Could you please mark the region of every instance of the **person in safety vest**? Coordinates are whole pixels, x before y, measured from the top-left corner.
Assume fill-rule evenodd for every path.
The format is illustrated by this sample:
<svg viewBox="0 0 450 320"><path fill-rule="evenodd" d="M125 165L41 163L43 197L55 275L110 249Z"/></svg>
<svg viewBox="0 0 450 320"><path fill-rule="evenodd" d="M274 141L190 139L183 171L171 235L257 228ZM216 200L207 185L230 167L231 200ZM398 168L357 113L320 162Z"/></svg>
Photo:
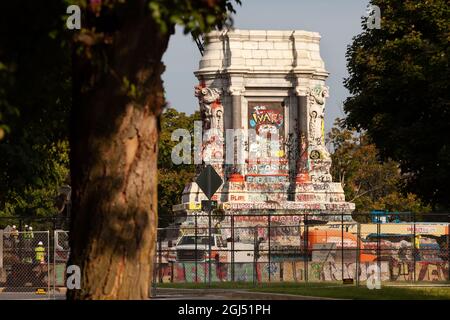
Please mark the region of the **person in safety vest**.
<svg viewBox="0 0 450 320"><path fill-rule="evenodd" d="M33 240L34 236L32 227L25 225L25 230L23 234L23 249L24 247L22 254L26 256L28 259L26 260L33 260Z"/></svg>
<svg viewBox="0 0 450 320"><path fill-rule="evenodd" d="M21 232L20 231L20 236L21 240L26 239L27 229L28 231L28 225L25 225Z"/></svg>
<svg viewBox="0 0 450 320"><path fill-rule="evenodd" d="M16 226L14 224L12 227L11 235L15 243L16 243L20 240L18 240L19 236L19 232Z"/></svg>
<svg viewBox="0 0 450 320"><path fill-rule="evenodd" d="M26 232L25 230L24 237L26 239L34 239L34 236L33 229L30 225L27 230Z"/></svg>
<svg viewBox="0 0 450 320"><path fill-rule="evenodd" d="M10 233L11 237L11 245L14 253L15 252L16 252L19 241L19 232L16 226L14 224Z"/></svg>
<svg viewBox="0 0 450 320"><path fill-rule="evenodd" d="M36 262L41 263L45 263L45 255L46 255L44 246L43 245L42 241L39 241L37 247L35 247L35 258Z"/></svg>

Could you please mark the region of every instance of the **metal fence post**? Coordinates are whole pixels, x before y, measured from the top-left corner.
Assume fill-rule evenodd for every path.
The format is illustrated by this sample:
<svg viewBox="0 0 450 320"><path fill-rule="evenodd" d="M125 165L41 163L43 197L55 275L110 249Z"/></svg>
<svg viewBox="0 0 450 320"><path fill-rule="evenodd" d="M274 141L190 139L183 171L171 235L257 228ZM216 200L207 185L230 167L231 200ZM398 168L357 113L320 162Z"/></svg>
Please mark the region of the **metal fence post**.
<svg viewBox="0 0 450 320"><path fill-rule="evenodd" d="M256 286L257 270L257 254L259 254L259 252L257 250L257 244L258 246L257 237L257 232L258 232L256 227L254 227L253 236L254 234L254 251L253 258L254 256L253 263L253 286Z"/></svg>
<svg viewBox="0 0 450 320"><path fill-rule="evenodd" d="M54 230L53 233L53 296L55 300L56 298L56 248L58 236L56 230Z"/></svg>
<svg viewBox="0 0 450 320"><path fill-rule="evenodd" d="M380 246L381 242L380 235L381 237L381 229L380 220L378 216L377 219L377 262L378 270L381 270L381 264L380 257L381 259L381 254L380 250L381 250Z"/></svg>
<svg viewBox="0 0 450 320"><path fill-rule="evenodd" d="M162 270L161 266L162 264L162 241L159 230L157 230L157 234L158 250L158 279L159 277L158 282L161 283L162 283Z"/></svg>
<svg viewBox="0 0 450 320"><path fill-rule="evenodd" d="M268 276L269 284L271 281L271 213L269 209L268 214L268 253Z"/></svg>
<svg viewBox="0 0 450 320"><path fill-rule="evenodd" d="M3 237L4 231L0 229L0 268L3 268L3 255L4 257L3 252L4 247L3 244Z"/></svg>
<svg viewBox="0 0 450 320"><path fill-rule="evenodd" d="M194 261L195 265L195 283L199 282L198 281L198 250L197 246L198 238L198 232L197 213L199 212L195 211L194 222L194 232L195 244L194 248L195 254L194 253L195 259Z"/></svg>
<svg viewBox="0 0 450 320"><path fill-rule="evenodd" d="M416 280L416 255L419 251L418 250L419 248L416 248L416 216L414 212L413 213L413 277L412 282L414 283ZM418 246L420 247L420 245Z"/></svg>
<svg viewBox="0 0 450 320"><path fill-rule="evenodd" d="M309 229L307 219L307 215L305 212L304 217L304 260L305 266L304 264L305 269L304 273L305 277L305 283L308 283L309 271L308 272L309 260Z"/></svg>
<svg viewBox="0 0 450 320"><path fill-rule="evenodd" d="M356 286L359 287L360 275L360 259L361 253L360 254L361 247L360 249L361 235L361 227L359 221L357 224L357 244L356 263Z"/></svg>
<svg viewBox="0 0 450 320"><path fill-rule="evenodd" d="M51 299L50 290L50 281L51 283L50 270L51 261L50 252L50 233L51 232L47 231L47 251L46 249L47 255L47 285L48 299Z"/></svg>
<svg viewBox="0 0 450 320"><path fill-rule="evenodd" d="M341 281L345 280L344 279L344 213L342 210L341 215Z"/></svg>
<svg viewBox="0 0 450 320"><path fill-rule="evenodd" d="M233 283L235 280L235 235L234 216L234 211L231 216L231 259L231 277Z"/></svg>
<svg viewBox="0 0 450 320"><path fill-rule="evenodd" d="M300 220L298 225L299 237L299 257L302 257L304 250L302 250L302 233L301 222ZM296 283L298 279L298 276L296 272L297 268L296 267L296 262L294 259L294 266L293 266L296 276ZM301 264L301 260L300 259L299 264Z"/></svg>
<svg viewBox="0 0 450 320"><path fill-rule="evenodd" d="M153 257L153 264L152 281L149 295L152 298L156 296L156 280L157 274L156 270L157 258L156 253ZM157 243L156 244L155 242L155 247L157 247ZM155 239L155 241L156 243L157 239Z"/></svg>
<svg viewBox="0 0 450 320"><path fill-rule="evenodd" d="M448 274L448 279L446 280L450 281L450 214L446 217L448 217L447 224L447 252Z"/></svg>
<svg viewBox="0 0 450 320"><path fill-rule="evenodd" d="M211 286L211 282L212 270L211 271L212 266L212 256L211 258L212 252L212 247L211 238L215 236L211 234L212 228L212 221L211 216L212 212L211 205L209 205L208 216L208 285L209 289Z"/></svg>

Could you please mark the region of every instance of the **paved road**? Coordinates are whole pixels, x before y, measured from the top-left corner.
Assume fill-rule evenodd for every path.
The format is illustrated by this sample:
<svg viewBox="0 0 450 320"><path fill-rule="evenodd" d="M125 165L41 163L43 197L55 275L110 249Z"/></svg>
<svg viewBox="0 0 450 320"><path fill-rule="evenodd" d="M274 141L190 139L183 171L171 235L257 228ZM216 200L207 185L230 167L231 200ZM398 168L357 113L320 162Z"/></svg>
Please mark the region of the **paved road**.
<svg viewBox="0 0 450 320"><path fill-rule="evenodd" d="M165 288L156 288L156 294L152 299L167 300L176 300L180 299L195 300L241 300L245 299L250 300L335 300L335 299L319 297L303 296L287 294L253 292L245 290L215 289L187 289Z"/></svg>
<svg viewBox="0 0 450 320"><path fill-rule="evenodd" d="M158 300L245 300L243 299L250 300L332 300L334 299L320 297L302 296L286 294L252 292L244 290L204 289L186 289L158 288L153 299ZM26 293L14 292L0 292L0 300L65 300L65 293L58 293L55 295L38 295L33 292Z"/></svg>
<svg viewBox="0 0 450 320"><path fill-rule="evenodd" d="M12 292L0 292L0 300L50 300L48 299L55 300L65 300L65 294L61 293L57 293L55 296L51 295L38 295L33 292L28 293Z"/></svg>

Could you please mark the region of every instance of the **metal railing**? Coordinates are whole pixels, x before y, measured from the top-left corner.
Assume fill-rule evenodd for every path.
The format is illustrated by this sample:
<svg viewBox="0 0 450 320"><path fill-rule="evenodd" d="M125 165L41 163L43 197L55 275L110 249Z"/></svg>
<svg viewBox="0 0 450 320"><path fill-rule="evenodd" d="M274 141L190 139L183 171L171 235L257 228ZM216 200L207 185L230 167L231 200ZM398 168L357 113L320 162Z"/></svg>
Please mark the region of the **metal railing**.
<svg viewBox="0 0 450 320"><path fill-rule="evenodd" d="M203 213L184 217L184 221L158 230L156 254L154 258L154 283L175 282L249 282L254 284L270 282L342 282L350 280L356 285L369 278L372 266L377 265L381 281L418 283L423 282L448 282L450 278L450 240L448 214L405 215L399 222L374 222L366 214L338 215L291 214L269 212L247 213L224 214L220 219L213 220L213 228L208 228L208 216ZM42 231L16 231L9 227L0 231L0 295L4 292L18 292L34 294L41 289L49 299L65 286L67 264L70 250L68 241L69 233L62 230Z"/></svg>
<svg viewBox="0 0 450 320"><path fill-rule="evenodd" d="M8 226L16 226L17 230L22 231L28 231L24 229L26 229L30 226L35 230L47 230L51 231L58 230L68 230L70 222L68 218L63 216L47 217L37 217L33 216L29 217L15 216L0 216L0 229L4 229Z"/></svg>
<svg viewBox="0 0 450 320"><path fill-rule="evenodd" d="M225 214L220 222L215 221L215 226L210 230L205 222L208 217L203 212L186 217L183 223L158 230L157 250L154 281L158 283L167 282L231 282L240 281L258 283L282 281L289 282L341 282L359 284L371 275L371 266L376 265L381 282L449 282L450 242L448 214L422 214L419 222L415 214L403 214L402 222L356 222L361 220L371 221L367 214L335 215L254 213ZM212 245L211 257L208 254L209 240Z"/></svg>
<svg viewBox="0 0 450 320"><path fill-rule="evenodd" d="M54 298L57 293L65 289L66 283L66 266L68 261L69 253L68 231L59 230L49 231L19 231L8 226L5 230L0 229L0 300L4 294L14 294L17 298L29 297L36 298L36 297L49 299Z"/></svg>
<svg viewBox="0 0 450 320"><path fill-rule="evenodd" d="M50 294L51 272L50 247L50 240L49 231L32 231L20 232L16 230L8 232L1 230L0 233L0 283L1 293L8 293L40 294L45 296Z"/></svg>

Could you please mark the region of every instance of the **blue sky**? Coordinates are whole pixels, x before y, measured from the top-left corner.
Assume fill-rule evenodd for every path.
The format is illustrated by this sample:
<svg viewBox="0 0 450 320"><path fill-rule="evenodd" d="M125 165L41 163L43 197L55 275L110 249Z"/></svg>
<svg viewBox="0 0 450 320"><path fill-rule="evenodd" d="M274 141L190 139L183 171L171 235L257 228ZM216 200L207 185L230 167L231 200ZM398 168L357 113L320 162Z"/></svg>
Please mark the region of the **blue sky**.
<svg viewBox="0 0 450 320"><path fill-rule="evenodd" d="M325 126L327 131L331 128L336 117L344 117L342 104L349 92L343 87L343 80L347 75L345 54L347 46L351 43L353 37L361 32L361 17L366 15L367 0L242 0L242 6L236 6L237 13L234 17L234 25L236 29L292 30L296 29L319 32L321 36L321 55L330 74L326 84L330 87L330 95L326 108ZM193 73L198 67L198 62L201 57L196 45L190 36L183 35L182 29L177 28L176 33L170 40L168 49L163 58L166 68L163 78L166 92L166 97L169 105L180 111L190 114L197 110L198 106L193 87L198 83Z"/></svg>

